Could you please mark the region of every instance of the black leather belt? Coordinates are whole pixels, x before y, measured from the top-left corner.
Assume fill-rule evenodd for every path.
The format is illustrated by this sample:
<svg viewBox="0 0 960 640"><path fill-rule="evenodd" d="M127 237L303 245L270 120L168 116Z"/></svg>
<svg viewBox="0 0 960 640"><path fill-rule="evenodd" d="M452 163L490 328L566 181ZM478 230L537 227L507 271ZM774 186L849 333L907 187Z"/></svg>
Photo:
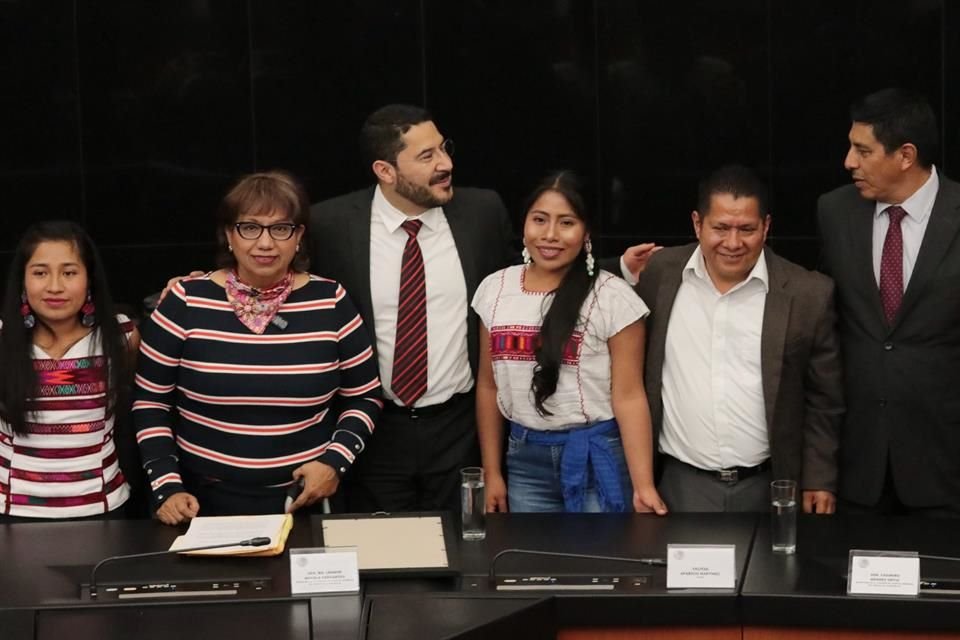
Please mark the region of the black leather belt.
<svg viewBox="0 0 960 640"><path fill-rule="evenodd" d="M717 470L705 470L686 463L671 456L667 456L667 458L688 468L701 474L707 475L719 481L730 484L734 484L740 481L771 469L771 460L769 459L758 465L751 467L734 467Z"/></svg>
<svg viewBox="0 0 960 640"><path fill-rule="evenodd" d="M399 405L389 400L384 399L384 407L383 411L387 413L403 415L410 419L429 418L440 414L450 410L474 394L468 393L455 394L445 402L422 407L408 407Z"/></svg>

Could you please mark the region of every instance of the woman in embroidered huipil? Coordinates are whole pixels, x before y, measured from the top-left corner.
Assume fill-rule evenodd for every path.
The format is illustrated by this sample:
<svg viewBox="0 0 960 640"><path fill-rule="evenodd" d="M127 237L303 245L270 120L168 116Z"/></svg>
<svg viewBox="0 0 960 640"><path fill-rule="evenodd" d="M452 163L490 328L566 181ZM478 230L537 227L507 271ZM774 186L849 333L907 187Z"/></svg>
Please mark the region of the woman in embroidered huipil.
<svg viewBox="0 0 960 640"><path fill-rule="evenodd" d="M28 228L18 244L8 273L0 334L0 515L0 519L113 517L131 495L120 466L115 421L125 415L138 337L132 323L123 315L115 315L101 260L86 231L69 221L45 221Z"/></svg>
<svg viewBox="0 0 960 640"><path fill-rule="evenodd" d="M287 488L296 481L304 486L291 511L314 503L336 492L340 479L363 449L382 407L379 382L369 338L356 309L338 282L305 273L309 253L303 245L310 207L301 186L287 174L276 171L245 176L229 191L220 207L216 226L222 269L176 283L144 326L133 415L144 465L159 520L173 525L198 515L283 513Z"/></svg>
<svg viewBox="0 0 960 640"><path fill-rule="evenodd" d="M547 177L530 196L523 230L524 264L504 269L485 278L471 303L482 321L477 389L477 419L486 484L487 511L644 511L667 512L652 482L653 453L650 416L642 379L646 306L625 281L595 267L591 249L589 221L576 178L568 171ZM501 466L505 417L510 422L505 477Z"/></svg>

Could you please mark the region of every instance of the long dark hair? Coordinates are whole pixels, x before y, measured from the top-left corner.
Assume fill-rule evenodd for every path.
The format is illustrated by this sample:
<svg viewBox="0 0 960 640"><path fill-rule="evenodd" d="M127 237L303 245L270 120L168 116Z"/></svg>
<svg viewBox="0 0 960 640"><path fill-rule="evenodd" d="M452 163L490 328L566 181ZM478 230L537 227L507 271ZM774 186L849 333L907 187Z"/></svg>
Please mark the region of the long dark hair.
<svg viewBox="0 0 960 640"><path fill-rule="evenodd" d="M536 410L542 416L553 415L544 406L545 401L556 392L564 350L574 331L580 316L580 310L595 281L597 272L595 267L593 275L588 274L586 264L586 251L584 247L569 268L553 295L552 303L542 322L539 344L535 351L536 363L531 384ZM525 211L529 211L539 197L548 192L554 192L564 197L576 216L584 223L588 235L591 227L580 181L573 172L564 170L547 176L533 191L528 198Z"/></svg>
<svg viewBox="0 0 960 640"><path fill-rule="evenodd" d="M102 261L88 234L74 222L56 220L36 223L25 231L16 248L8 271L2 309L3 326L0 333L0 415L17 434L29 434L27 403L37 393L37 377L32 362L33 330L25 327L20 310L26 265L40 244L47 241L62 241L74 244L87 272L88 285L95 308L95 319L104 354L107 358L109 374L107 382L107 416L118 407L124 407L129 394L132 357L128 350L126 338L117 321Z"/></svg>

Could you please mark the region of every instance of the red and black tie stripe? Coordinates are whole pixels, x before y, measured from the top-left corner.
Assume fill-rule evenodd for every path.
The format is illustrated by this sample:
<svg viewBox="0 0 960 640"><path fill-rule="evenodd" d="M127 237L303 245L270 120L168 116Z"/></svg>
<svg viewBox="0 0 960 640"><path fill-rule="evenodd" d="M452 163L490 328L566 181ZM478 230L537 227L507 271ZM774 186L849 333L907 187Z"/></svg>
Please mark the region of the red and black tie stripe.
<svg viewBox="0 0 960 640"><path fill-rule="evenodd" d="M402 259L395 346L391 386L394 394L405 406L411 406L427 391L427 335L426 312L426 290L423 258L417 238L423 222L416 220L408 220L401 225L408 235Z"/></svg>

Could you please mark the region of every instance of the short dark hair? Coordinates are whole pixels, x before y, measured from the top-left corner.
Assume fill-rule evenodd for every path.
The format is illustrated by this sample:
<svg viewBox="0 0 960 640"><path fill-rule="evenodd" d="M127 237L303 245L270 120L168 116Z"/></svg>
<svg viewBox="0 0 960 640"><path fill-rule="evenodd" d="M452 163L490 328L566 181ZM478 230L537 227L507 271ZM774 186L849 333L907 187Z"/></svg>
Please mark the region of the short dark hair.
<svg viewBox="0 0 960 640"><path fill-rule="evenodd" d="M716 170L699 183L697 209L701 217L705 216L709 210L712 196L718 194L730 194L736 198L745 197L752 197L757 199L761 217L769 216L769 197L767 188L754 171L747 167L740 165L735 164L724 166Z"/></svg>
<svg viewBox="0 0 960 640"><path fill-rule="evenodd" d="M411 127L424 122L432 121L432 115L425 109L417 106L402 104L391 104L380 108L368 116L361 129L361 146L368 164L381 160L395 165L399 153L406 147L402 137Z"/></svg>
<svg viewBox="0 0 960 640"><path fill-rule="evenodd" d="M851 121L871 125L875 137L889 154L909 142L916 147L918 163L925 168L930 168L939 151L939 138L937 121L932 108L924 96L901 88L887 88L865 96L850 106Z"/></svg>
<svg viewBox="0 0 960 640"><path fill-rule="evenodd" d="M225 230L233 226L242 215L267 215L275 211L282 211L289 215L291 222L304 228L304 237L292 261L292 268L297 271L306 271L309 267L309 251L307 245L309 217L309 201L304 188L292 175L283 171L275 170L266 172L252 174L241 177L228 192L218 208L216 217L217 229L217 260L219 267L236 268L236 260L229 248Z"/></svg>

